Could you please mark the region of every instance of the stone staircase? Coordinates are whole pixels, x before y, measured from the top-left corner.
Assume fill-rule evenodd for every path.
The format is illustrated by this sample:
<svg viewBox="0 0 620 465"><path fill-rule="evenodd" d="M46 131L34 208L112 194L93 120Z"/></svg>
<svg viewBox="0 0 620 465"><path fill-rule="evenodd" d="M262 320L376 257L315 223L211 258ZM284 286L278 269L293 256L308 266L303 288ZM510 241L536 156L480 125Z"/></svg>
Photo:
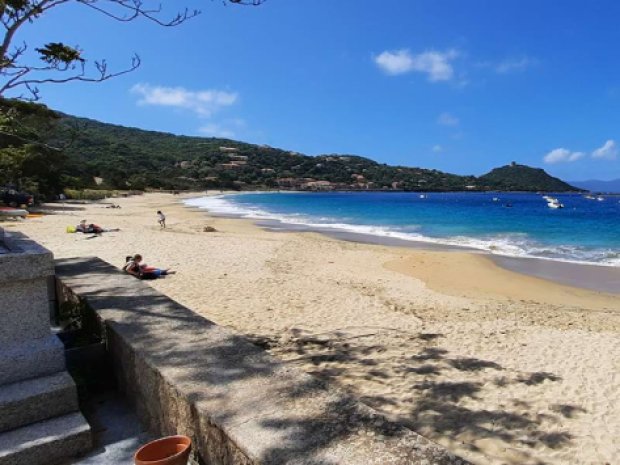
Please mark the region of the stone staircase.
<svg viewBox="0 0 620 465"><path fill-rule="evenodd" d="M65 369L64 350L62 343L50 330L48 281L53 275L53 259L51 253L31 241L19 240L3 244L5 252L0 255L0 368L0 465L53 465L89 450L92 446L90 427L78 409L77 389L74 382Z"/></svg>

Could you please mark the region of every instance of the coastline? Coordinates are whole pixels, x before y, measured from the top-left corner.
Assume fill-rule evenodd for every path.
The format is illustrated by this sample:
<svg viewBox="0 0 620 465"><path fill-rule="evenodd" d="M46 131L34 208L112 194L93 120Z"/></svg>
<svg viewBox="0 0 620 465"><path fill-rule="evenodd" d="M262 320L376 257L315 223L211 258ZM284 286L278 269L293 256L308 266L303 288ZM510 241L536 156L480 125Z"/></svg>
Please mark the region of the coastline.
<svg viewBox="0 0 620 465"><path fill-rule="evenodd" d="M517 256L487 251L464 245L446 244L438 242L419 241L366 233L354 232L343 229L288 223L275 219L246 218L242 214L228 213L213 213L207 209L186 205L186 207L196 211L205 213L213 217L246 220L268 231L302 233L306 232L317 233L336 239L352 242L413 249L427 251L465 253L481 255L503 269L531 277L539 278L557 284L598 292L614 294L620 294L620 267L593 263L527 256ZM227 192L210 194L210 196L242 194L246 193Z"/></svg>
<svg viewBox="0 0 620 465"><path fill-rule="evenodd" d="M500 268L486 254L422 249L345 241L314 232L269 231L248 219L218 217L179 203L185 196L148 194L138 197L111 199L122 209L107 209L105 203L78 205L50 205L47 216L3 224L8 232L20 230L54 252L57 258L95 255L121 268L125 255L141 253L148 264L174 268L178 274L148 283L201 315L241 332L287 364L344 387L373 408L478 464L513 464L618 463L620 455L620 379L620 312L618 296L566 286ZM119 230L97 237L65 233L65 228L84 219ZM161 209L167 216L168 228L160 231L155 212ZM205 225L216 228L216 232L204 232Z"/></svg>

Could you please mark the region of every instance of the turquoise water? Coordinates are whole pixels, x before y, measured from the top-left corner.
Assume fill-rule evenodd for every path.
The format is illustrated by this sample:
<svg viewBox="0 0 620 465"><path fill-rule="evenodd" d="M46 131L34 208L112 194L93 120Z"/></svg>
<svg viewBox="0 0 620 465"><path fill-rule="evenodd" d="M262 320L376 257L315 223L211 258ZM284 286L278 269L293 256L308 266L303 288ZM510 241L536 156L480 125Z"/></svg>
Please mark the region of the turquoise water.
<svg viewBox="0 0 620 465"><path fill-rule="evenodd" d="M514 256L531 256L551 259L595 263L620 267L620 197L607 197L601 201L587 199L579 195L554 195L566 208L550 209L541 195L516 193L431 193L421 198L419 193L339 193L250 193L205 197L188 200L187 204L219 213L257 219L274 219L286 224L304 225L319 230L336 229L408 240L471 247L499 254Z"/></svg>

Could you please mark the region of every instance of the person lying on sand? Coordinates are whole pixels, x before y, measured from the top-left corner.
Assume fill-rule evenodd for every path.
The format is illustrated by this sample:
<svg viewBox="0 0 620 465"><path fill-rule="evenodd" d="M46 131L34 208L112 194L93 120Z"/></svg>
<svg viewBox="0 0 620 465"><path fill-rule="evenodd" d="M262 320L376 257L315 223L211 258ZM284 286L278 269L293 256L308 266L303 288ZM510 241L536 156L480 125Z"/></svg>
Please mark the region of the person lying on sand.
<svg viewBox="0 0 620 465"><path fill-rule="evenodd" d="M156 279L162 276L174 274L177 272L170 269L163 269L150 266L142 263L142 257L140 254L136 254L132 257L130 256L126 257L126 262L122 269L123 271L136 277L139 279Z"/></svg>
<svg viewBox="0 0 620 465"><path fill-rule="evenodd" d="M112 229L108 228L102 228L101 226L94 224L87 224L86 220L81 220L79 224L75 227L76 232L89 233L100 234L104 232L108 232L121 231L117 228Z"/></svg>

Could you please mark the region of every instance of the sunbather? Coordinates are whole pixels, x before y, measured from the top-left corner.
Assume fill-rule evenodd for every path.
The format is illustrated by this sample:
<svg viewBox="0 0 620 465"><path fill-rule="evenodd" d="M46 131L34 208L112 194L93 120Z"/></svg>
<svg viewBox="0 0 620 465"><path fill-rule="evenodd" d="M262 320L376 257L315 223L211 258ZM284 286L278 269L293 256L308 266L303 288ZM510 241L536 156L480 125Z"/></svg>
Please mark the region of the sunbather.
<svg viewBox="0 0 620 465"><path fill-rule="evenodd" d="M142 263L142 257L140 254L136 254L132 257L127 257L126 262L122 270L140 279L156 279L162 276L174 274L177 272L170 269L165 269L149 266L146 264Z"/></svg>
<svg viewBox="0 0 620 465"><path fill-rule="evenodd" d="M81 220L79 224L75 227L76 232L89 233L96 234L100 234L104 232L109 232L118 231L121 229L116 228L112 229L108 228L102 228L101 226L91 223L92 224L87 224L86 220Z"/></svg>

